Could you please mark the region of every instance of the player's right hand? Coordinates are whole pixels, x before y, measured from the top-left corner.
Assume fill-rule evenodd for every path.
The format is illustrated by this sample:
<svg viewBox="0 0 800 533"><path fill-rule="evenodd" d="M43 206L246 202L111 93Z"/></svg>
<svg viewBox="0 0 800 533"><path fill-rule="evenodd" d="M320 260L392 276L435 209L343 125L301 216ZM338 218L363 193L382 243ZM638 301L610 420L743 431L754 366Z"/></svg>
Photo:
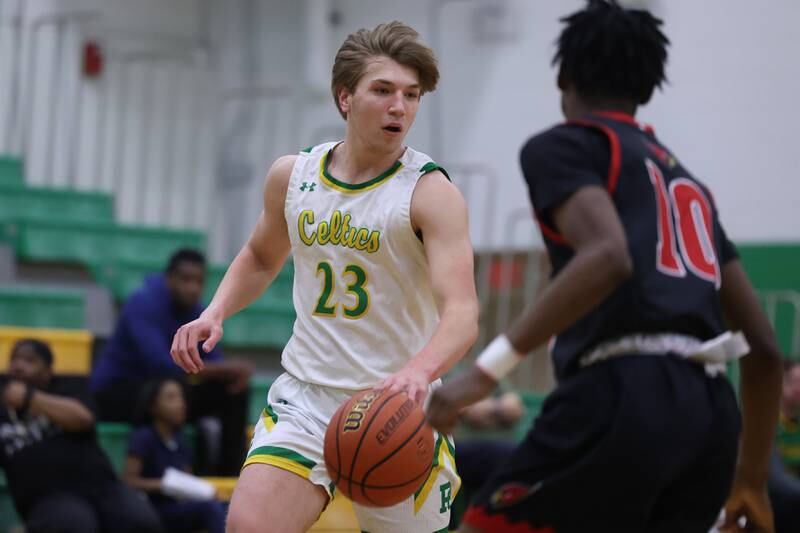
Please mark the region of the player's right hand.
<svg viewBox="0 0 800 533"><path fill-rule="evenodd" d="M198 349L198 344L203 341L202 349L206 353L210 352L222 337L223 330L221 321L202 315L199 318L180 327L174 336L170 352L174 362L186 372L196 374L205 367Z"/></svg>
<svg viewBox="0 0 800 533"><path fill-rule="evenodd" d="M442 434L452 434L463 408L488 396L497 385L490 377L474 365L472 368L436 389L433 393L427 409L427 420L432 427Z"/></svg>
<svg viewBox="0 0 800 533"><path fill-rule="evenodd" d="M728 500L725 506L725 520L719 530L724 533L754 532L761 533L774 533L773 516L766 487L765 485L756 487L742 480L740 476L736 478ZM743 517L746 522L745 526L740 525L740 521Z"/></svg>

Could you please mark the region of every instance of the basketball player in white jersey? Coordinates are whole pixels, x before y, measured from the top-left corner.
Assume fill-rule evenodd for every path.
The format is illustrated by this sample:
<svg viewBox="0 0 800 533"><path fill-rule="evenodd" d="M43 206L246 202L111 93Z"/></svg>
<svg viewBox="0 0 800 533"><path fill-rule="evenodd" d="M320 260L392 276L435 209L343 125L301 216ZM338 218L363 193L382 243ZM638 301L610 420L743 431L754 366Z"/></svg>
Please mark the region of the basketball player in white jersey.
<svg viewBox="0 0 800 533"><path fill-rule="evenodd" d="M417 31L396 21L349 35L337 53L331 80L334 99L347 124L345 140L309 147L298 154L280 157L265 178L264 208L252 234L231 265L206 312L177 331L172 347L173 360L189 373L199 372L203 364L197 346L209 351L222 337L224 320L254 300L273 281L290 251L294 259L295 277L293 298L297 315L293 335L282 353L283 373L272 386L230 506L228 531L292 533L309 529L335 492L323 463L323 437L328 421L339 405L357 391L374 387L406 392L421 404L432 385L465 354L476 338L478 308L473 275L473 261L465 202L446 174L429 157L402 144L413 123L423 94L434 90L439 76L433 51L417 41ZM452 499L459 487L450 439L437 435L434 469L415 496L391 508L354 508L362 529L373 533L446 531Z"/></svg>

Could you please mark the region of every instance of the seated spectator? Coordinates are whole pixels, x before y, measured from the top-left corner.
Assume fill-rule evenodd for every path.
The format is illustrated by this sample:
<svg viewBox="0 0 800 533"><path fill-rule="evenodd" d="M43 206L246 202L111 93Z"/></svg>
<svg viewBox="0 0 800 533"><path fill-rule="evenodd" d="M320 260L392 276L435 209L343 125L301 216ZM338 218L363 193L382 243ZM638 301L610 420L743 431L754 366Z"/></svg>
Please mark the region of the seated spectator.
<svg viewBox="0 0 800 533"><path fill-rule="evenodd" d="M200 300L205 280L205 257L197 251L185 249L177 252L171 257L165 273L148 277L143 285L124 305L112 336L102 353L91 375L91 386L99 408L98 415L102 421L132 422L137 398L147 381L161 378L186 379L182 370L173 363L170 352L173 336L181 325L198 317L203 310ZM203 355L206 363L203 371L192 379L188 386L189 418L193 423L202 417L215 416L221 421L220 464L216 466L210 464L209 454L201 455L202 464L197 468L204 473L217 473L221 475L238 475L245 453L245 438L249 381L253 370L251 363L236 359L224 360L218 345L213 351Z"/></svg>
<svg viewBox="0 0 800 533"><path fill-rule="evenodd" d="M146 492L166 528L173 533L189 533L200 530L210 533L223 533L225 513L221 502L214 499L197 501L179 501L163 493L162 478L169 467L190 473L192 461L191 451L182 429L186 420L186 404L182 386L174 379L163 379L148 384L143 390L138 417L141 424L131 436L124 478L131 486Z"/></svg>
<svg viewBox="0 0 800 533"><path fill-rule="evenodd" d="M775 449L770 469L769 490L775 519L776 533L795 533L800 531L800 361L786 361L784 370L782 403Z"/></svg>
<svg viewBox="0 0 800 533"><path fill-rule="evenodd" d="M86 395L76 387L70 387L52 376L53 355L47 344L34 340L21 340L13 347L10 359L8 378L1 391L0 402L4 407L0 412L0 466L5 470L11 494L28 533L47 532L91 533L96 532L156 532L162 530L157 515L145 499L117 478L108 459L97 443L94 415Z"/></svg>

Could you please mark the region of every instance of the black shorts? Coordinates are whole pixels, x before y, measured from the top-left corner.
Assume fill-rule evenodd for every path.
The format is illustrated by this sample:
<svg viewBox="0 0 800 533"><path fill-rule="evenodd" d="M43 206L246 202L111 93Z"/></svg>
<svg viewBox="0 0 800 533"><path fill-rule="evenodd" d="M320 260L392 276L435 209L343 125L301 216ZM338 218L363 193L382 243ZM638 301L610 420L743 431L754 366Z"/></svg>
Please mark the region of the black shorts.
<svg viewBox="0 0 800 533"><path fill-rule="evenodd" d="M463 520L472 527L487 532L503 531L544 533L631 532L707 533L715 521L730 490L737 457L740 417L735 395L726 376L708 377L701 366L673 357L649 356L628 356L592 365L561 383L546 401L530 433L476 495Z"/></svg>

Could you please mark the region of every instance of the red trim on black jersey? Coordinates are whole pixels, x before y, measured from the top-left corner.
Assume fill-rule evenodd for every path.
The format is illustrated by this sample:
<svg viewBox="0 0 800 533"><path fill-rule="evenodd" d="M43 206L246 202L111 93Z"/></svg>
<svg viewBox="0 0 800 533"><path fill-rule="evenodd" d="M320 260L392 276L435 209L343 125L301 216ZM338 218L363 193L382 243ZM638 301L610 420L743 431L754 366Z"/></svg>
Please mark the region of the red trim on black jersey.
<svg viewBox="0 0 800 533"><path fill-rule="evenodd" d="M573 124L598 129L606 135L609 141L610 149L610 160L606 183L609 194L613 195L617 188L621 166L621 147L619 139L615 131L610 127L604 124L585 119L574 119L566 122L566 124ZM557 244L569 246L566 240L558 231L544 223L536 213L536 218L539 225L544 236ZM633 118L623 113L613 113L627 118L633 121Z"/></svg>
<svg viewBox="0 0 800 533"><path fill-rule="evenodd" d="M566 122L569 124L575 124L600 130L607 136L610 146L610 160L607 178L606 182L609 193L613 195L616 189L618 182L621 165L621 148L619 139L615 131L610 127L604 124L584 119L577 119Z"/></svg>
<svg viewBox="0 0 800 533"><path fill-rule="evenodd" d="M488 532L523 533L555 533L555 531L551 526L538 527L534 527L527 523L523 522L511 523L504 514L499 514L489 515L483 508L470 506L467 511L462 522L468 524L483 531Z"/></svg>
<svg viewBox="0 0 800 533"><path fill-rule="evenodd" d="M552 228L542 221L540 217L536 213L536 220L540 228L543 235L554 243L566 246L570 246L569 245L566 240L559 232Z"/></svg>

